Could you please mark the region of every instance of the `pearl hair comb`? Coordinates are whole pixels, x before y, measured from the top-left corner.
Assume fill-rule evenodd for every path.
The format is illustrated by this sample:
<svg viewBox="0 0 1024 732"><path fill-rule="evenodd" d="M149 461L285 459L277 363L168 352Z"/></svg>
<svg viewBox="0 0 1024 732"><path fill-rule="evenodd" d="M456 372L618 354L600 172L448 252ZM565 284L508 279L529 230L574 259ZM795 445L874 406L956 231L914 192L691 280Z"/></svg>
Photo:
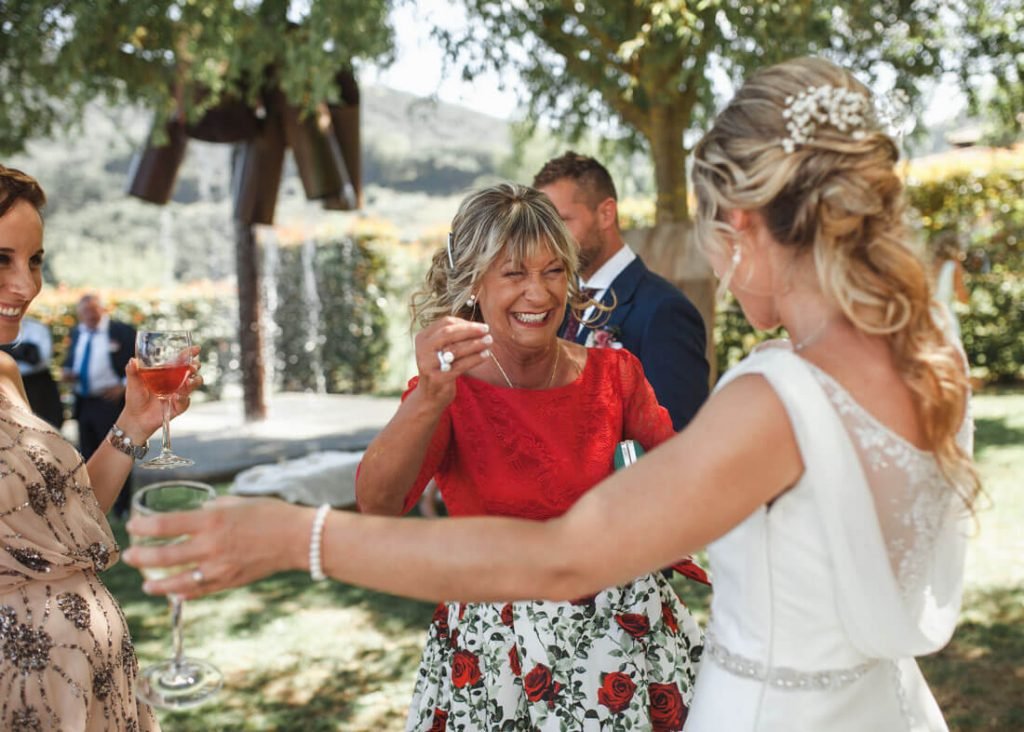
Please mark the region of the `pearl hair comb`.
<svg viewBox="0 0 1024 732"><path fill-rule="evenodd" d="M853 139L862 139L868 130L878 126L871 100L863 93L829 85L812 86L794 96L787 97L782 115L787 120L786 127L790 136L781 140L782 147L788 153L792 153L798 144L806 144L813 140L815 132L822 126L828 125L842 132L851 132Z"/></svg>

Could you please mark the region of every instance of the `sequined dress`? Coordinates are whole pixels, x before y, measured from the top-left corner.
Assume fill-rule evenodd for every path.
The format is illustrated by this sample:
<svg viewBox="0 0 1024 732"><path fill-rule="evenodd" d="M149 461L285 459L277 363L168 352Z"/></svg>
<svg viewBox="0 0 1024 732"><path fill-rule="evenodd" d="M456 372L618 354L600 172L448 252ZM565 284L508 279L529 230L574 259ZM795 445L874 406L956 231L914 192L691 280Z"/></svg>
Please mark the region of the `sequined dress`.
<svg viewBox="0 0 1024 732"><path fill-rule="evenodd" d="M801 358L784 341L765 344L722 379L721 384L745 374L758 374L767 380L785 407L804 463L804 473L794 486L707 547L715 588L702 665L686 732L943 732L948 728L913 657L936 651L948 641L958 620L969 514L930 453L919 449L875 419L829 374ZM966 419L957 439L970 454L971 424Z"/></svg>
<svg viewBox="0 0 1024 732"><path fill-rule="evenodd" d="M406 730L427 731L525 730L547 732L589 729L679 731L684 723L702 646L699 628L661 572L656 572L573 602L451 603L439 605L428 633ZM430 477L435 476L451 516L502 515L542 520L563 514L577 499L612 472L614 447L622 439L635 439L648 450L673 435L669 414L659 406L638 360L625 350L589 349L583 373L571 384L546 390L504 389L467 376L457 380L457 396L442 416L415 486L406 498L405 509L412 508Z"/></svg>
<svg viewBox="0 0 1024 732"><path fill-rule="evenodd" d="M2 523L0 566L0 729L12 731L48 730L141 731L160 729L150 709L136 701L133 691L138 666L125 619L117 603L97 575L116 561L119 551L108 524L94 496L82 456L50 426L0 393L0 519Z"/></svg>

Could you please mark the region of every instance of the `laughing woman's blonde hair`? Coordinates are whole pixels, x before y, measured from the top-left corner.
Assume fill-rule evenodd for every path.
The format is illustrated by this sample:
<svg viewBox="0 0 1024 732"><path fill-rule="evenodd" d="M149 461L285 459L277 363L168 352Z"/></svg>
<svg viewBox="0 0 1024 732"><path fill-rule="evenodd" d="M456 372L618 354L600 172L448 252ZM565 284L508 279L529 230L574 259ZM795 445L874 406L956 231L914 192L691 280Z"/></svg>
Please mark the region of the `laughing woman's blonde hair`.
<svg viewBox="0 0 1024 732"><path fill-rule="evenodd" d="M511 183L501 183L472 192L462 202L452 222L447 244L434 255L423 287L412 295L411 308L413 324L424 327L444 316L453 315L466 319L480 320L479 311L473 304L481 278L499 256L509 256L517 263L538 251L549 249L564 267L567 280L569 306L578 311L590 303L579 292L577 250L571 235L548 198L535 189Z"/></svg>
<svg viewBox="0 0 1024 732"><path fill-rule="evenodd" d="M963 355L948 342L934 318L929 278L913 247L905 222L902 184L895 171L899 148L874 120L871 92L846 71L823 59L799 58L766 68L750 77L695 149L693 179L698 208L696 234L701 247L726 252L734 234L723 212L736 209L760 212L776 242L813 256L820 289L862 333L888 337L898 369L913 393L913 401L928 444L945 473L970 507L980 488L970 457L959 447L955 439L964 419L970 389Z"/></svg>

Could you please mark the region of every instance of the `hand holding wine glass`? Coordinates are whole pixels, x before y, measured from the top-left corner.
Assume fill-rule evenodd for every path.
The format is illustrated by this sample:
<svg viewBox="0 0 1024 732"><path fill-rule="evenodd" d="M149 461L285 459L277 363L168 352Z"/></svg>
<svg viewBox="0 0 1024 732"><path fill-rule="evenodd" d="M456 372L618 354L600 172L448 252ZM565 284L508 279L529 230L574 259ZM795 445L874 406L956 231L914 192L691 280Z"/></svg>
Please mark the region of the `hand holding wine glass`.
<svg viewBox="0 0 1024 732"><path fill-rule="evenodd" d="M150 391L160 399L162 411L162 449L158 456L142 464L141 467L151 469L164 469L194 465L192 460L174 454L171 448L170 433L171 399L184 385L190 373L193 354L191 334L187 331L139 331L136 340L136 356L139 368L139 375Z"/></svg>
<svg viewBox="0 0 1024 732"><path fill-rule="evenodd" d="M180 595L170 594L169 599L172 623L173 657L141 670L135 694L147 703L160 708L183 709L199 705L219 691L223 684L223 677L219 669L207 662L184 656L182 623L184 599ZM134 494L132 509L135 516L149 516L164 513L194 510L215 499L217 494L211 486L193 481L168 481L148 485ZM195 582L202 582L202 573L193 564L180 566L144 569L143 573L147 579L159 579L191 570ZM163 545L184 542L188 536L160 537L156 538L133 536L132 543L136 545Z"/></svg>

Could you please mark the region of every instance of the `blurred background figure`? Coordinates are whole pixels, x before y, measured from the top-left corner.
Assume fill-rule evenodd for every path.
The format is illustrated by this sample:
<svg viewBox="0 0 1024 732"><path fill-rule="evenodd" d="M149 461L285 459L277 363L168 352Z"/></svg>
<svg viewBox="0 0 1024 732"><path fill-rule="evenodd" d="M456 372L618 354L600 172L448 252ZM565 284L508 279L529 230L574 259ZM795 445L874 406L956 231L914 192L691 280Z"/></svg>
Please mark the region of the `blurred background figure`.
<svg viewBox="0 0 1024 732"><path fill-rule="evenodd" d="M79 449L87 461L106 438L117 417L124 407L126 368L135 351L136 332L130 325L109 318L103 302L98 294L88 293L81 298L77 307L78 325L72 333L67 358L64 365L64 380L74 384L74 417L78 421ZM114 514L122 519L127 517L131 498L131 478L129 474L113 506Z"/></svg>
<svg viewBox="0 0 1024 732"><path fill-rule="evenodd" d="M962 263L963 252L958 234L954 231L939 232L932 242L933 264L933 274L935 285L934 298L943 305L948 315L951 334L960 342L961 336L959 321L955 309L954 302L966 305L969 301L969 294L964 281L964 269Z"/></svg>
<svg viewBox="0 0 1024 732"><path fill-rule="evenodd" d="M64 413L59 390L50 370L52 354L52 338L49 328L35 319L25 317L22 321L19 334L15 342L2 345L0 349L12 356L17 364L32 411L52 425L59 431L64 421Z"/></svg>

